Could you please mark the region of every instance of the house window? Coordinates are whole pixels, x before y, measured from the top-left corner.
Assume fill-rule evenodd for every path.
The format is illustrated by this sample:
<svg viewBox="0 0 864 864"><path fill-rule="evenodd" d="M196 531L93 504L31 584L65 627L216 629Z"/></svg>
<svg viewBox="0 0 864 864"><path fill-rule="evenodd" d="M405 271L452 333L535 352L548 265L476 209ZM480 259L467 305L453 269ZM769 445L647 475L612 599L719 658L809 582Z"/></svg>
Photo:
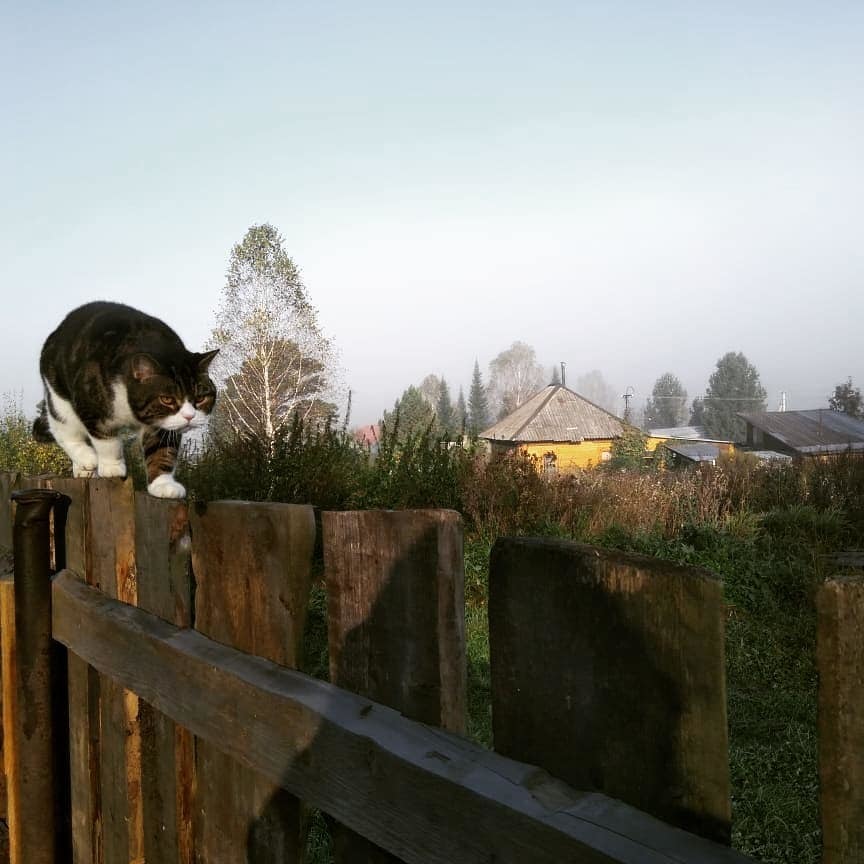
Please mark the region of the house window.
<svg viewBox="0 0 864 864"><path fill-rule="evenodd" d="M545 475L555 475L557 472L557 457L555 453L550 451L544 454L543 459L543 471Z"/></svg>

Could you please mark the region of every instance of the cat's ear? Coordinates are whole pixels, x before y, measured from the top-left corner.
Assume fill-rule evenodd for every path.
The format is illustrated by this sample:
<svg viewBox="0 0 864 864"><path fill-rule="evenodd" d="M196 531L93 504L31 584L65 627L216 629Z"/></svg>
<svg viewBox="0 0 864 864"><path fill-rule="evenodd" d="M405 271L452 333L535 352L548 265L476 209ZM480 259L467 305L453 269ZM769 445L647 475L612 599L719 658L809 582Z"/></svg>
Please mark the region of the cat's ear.
<svg viewBox="0 0 864 864"><path fill-rule="evenodd" d="M219 349L213 349L213 350L195 355L197 360L198 371L202 373L206 373L212 361L219 352Z"/></svg>
<svg viewBox="0 0 864 864"><path fill-rule="evenodd" d="M160 370L159 364L149 354L135 354L132 359L132 374L135 380L143 382L157 374Z"/></svg>

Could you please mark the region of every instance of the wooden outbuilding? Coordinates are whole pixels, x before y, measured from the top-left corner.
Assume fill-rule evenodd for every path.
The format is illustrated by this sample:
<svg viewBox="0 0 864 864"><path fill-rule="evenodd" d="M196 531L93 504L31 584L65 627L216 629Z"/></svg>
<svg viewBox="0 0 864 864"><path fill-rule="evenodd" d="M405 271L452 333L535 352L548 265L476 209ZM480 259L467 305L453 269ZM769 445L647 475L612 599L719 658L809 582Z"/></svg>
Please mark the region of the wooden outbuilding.
<svg viewBox="0 0 864 864"><path fill-rule="evenodd" d="M864 421L841 412L828 409L764 412L745 412L738 414L746 422L746 445L750 450L770 450L796 457L824 457L847 453L864 454Z"/></svg>

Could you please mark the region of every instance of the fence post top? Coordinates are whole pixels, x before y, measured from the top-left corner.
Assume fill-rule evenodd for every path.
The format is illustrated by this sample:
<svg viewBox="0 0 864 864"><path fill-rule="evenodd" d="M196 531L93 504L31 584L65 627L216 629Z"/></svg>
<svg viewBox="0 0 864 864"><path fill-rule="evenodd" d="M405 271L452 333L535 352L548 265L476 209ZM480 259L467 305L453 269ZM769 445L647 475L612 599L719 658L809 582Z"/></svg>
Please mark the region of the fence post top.
<svg viewBox="0 0 864 864"><path fill-rule="evenodd" d="M15 526L26 526L33 523L46 521L55 505L70 500L57 490L41 489L20 490L12 492L11 498L17 505L15 520Z"/></svg>

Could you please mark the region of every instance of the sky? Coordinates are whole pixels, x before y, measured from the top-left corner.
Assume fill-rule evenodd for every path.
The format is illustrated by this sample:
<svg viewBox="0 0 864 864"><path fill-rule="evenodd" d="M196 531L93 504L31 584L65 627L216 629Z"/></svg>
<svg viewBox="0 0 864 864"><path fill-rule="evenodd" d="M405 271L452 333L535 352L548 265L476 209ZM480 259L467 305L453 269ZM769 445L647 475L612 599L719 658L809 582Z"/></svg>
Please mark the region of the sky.
<svg viewBox="0 0 864 864"><path fill-rule="evenodd" d="M345 384L353 392L352 425L374 423L406 388L433 372L467 393L475 358L487 378L489 361L518 339L534 347L544 366L566 362L568 383L593 368L641 405L658 376L671 370L693 397L702 394L721 354L742 350L759 371L773 409L785 390L788 408L820 407L840 381L864 382L864 245L860 238L864 191L864 5L859 2L631 2L431 3L253 2L240 3L5 3L0 6L0 393L21 394L28 414L41 396L37 357L45 336L77 305L98 298L124 302L164 318L195 351L211 332L231 248L252 224L268 222L280 229L326 332L339 349Z"/></svg>

